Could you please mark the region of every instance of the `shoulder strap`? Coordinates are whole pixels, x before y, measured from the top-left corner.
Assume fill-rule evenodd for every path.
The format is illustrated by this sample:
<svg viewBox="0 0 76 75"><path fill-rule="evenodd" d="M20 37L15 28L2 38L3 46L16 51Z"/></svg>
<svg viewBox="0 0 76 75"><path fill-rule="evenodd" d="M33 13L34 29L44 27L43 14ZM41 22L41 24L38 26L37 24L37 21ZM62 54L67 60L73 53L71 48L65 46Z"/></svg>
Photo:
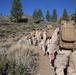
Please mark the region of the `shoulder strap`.
<svg viewBox="0 0 76 75"><path fill-rule="evenodd" d="M71 51L68 61L68 65L70 65L71 64L72 52L73 51Z"/></svg>

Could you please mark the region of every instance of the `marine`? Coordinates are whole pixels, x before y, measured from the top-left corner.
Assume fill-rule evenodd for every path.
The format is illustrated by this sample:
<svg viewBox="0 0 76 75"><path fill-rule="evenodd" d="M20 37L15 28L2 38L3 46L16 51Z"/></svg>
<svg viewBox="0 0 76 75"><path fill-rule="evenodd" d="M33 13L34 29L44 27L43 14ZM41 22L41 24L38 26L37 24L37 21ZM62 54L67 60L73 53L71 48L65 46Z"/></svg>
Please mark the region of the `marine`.
<svg viewBox="0 0 76 75"><path fill-rule="evenodd" d="M76 75L76 47L75 49L76 45L76 36L75 32L76 34L75 22L73 21L68 21L70 22L66 21L62 21L61 24L62 27L60 28L56 28L52 36L51 41L50 55L54 53L54 51L58 51L56 52L58 53L55 60L54 65L56 69L55 70L55 74L58 75L65 75L64 71L67 67L67 75ZM64 34L63 32L64 30ZM71 59L70 57L71 55Z"/></svg>

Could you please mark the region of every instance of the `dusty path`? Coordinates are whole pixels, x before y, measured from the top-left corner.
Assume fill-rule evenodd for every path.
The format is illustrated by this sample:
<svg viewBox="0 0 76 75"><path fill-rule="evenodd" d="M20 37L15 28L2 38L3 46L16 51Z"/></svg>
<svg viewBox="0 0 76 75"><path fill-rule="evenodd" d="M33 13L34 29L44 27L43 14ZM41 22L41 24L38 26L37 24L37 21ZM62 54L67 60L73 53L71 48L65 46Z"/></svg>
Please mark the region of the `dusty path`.
<svg viewBox="0 0 76 75"><path fill-rule="evenodd" d="M54 71L55 70L51 69L49 59L48 57L43 55L43 51L38 49L40 48L37 46L35 46L36 50L39 54L39 61L40 59L39 64L39 69L36 75L55 75L54 72Z"/></svg>

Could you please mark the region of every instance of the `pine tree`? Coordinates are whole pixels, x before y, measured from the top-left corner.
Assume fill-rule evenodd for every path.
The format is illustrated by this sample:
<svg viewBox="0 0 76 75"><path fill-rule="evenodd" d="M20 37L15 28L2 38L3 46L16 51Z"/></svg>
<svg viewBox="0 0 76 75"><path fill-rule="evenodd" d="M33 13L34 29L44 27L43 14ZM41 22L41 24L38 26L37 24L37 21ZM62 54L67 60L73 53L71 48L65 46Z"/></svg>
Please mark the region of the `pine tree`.
<svg viewBox="0 0 76 75"><path fill-rule="evenodd" d="M44 16L43 18L43 14L41 10L42 9L38 9L38 11L35 9L33 13L33 18L36 22L37 21L43 20Z"/></svg>
<svg viewBox="0 0 76 75"><path fill-rule="evenodd" d="M37 10L35 9L33 13L33 18L36 22L37 18Z"/></svg>
<svg viewBox="0 0 76 75"><path fill-rule="evenodd" d="M38 20L42 20L43 18L43 14L41 10L42 9L38 9L37 15L38 19Z"/></svg>
<svg viewBox="0 0 76 75"><path fill-rule="evenodd" d="M64 9L63 14L63 20L67 20L68 22L68 14L66 9Z"/></svg>
<svg viewBox="0 0 76 75"><path fill-rule="evenodd" d="M61 17L60 17L59 22L60 24L63 19L62 17Z"/></svg>
<svg viewBox="0 0 76 75"><path fill-rule="evenodd" d="M57 13L56 9L53 10L52 21L55 22L57 21Z"/></svg>
<svg viewBox="0 0 76 75"><path fill-rule="evenodd" d="M13 0L12 5L11 14L15 20L17 22L18 22L20 18L21 18L23 14L22 9L22 3L21 5L20 0Z"/></svg>
<svg viewBox="0 0 76 75"><path fill-rule="evenodd" d="M51 17L49 11L50 10L47 10L46 15L46 20L49 21L50 21Z"/></svg>
<svg viewBox="0 0 76 75"><path fill-rule="evenodd" d="M73 19L76 23L76 11L75 9L75 13L73 17L72 16L72 21Z"/></svg>

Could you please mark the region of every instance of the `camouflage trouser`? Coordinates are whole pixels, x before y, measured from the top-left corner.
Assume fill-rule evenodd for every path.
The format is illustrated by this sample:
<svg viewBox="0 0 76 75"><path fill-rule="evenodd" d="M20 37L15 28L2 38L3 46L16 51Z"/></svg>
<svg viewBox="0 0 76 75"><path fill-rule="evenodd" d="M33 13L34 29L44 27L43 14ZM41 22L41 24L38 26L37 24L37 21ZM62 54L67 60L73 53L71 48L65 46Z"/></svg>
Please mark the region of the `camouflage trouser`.
<svg viewBox="0 0 76 75"><path fill-rule="evenodd" d="M58 55L56 57L55 61L56 73L58 75L64 75L64 68L65 70L67 63L68 65L68 58L71 52L70 50L62 50L60 51L59 49Z"/></svg>
<svg viewBox="0 0 76 75"><path fill-rule="evenodd" d="M73 51L71 56L70 63L68 69L68 75L76 75L76 50L74 51Z"/></svg>
<svg viewBox="0 0 76 75"><path fill-rule="evenodd" d="M36 41L36 37L32 37L33 45L36 45L37 39Z"/></svg>
<svg viewBox="0 0 76 75"><path fill-rule="evenodd" d="M32 44L32 40L30 39L28 39L28 43L31 45Z"/></svg>

